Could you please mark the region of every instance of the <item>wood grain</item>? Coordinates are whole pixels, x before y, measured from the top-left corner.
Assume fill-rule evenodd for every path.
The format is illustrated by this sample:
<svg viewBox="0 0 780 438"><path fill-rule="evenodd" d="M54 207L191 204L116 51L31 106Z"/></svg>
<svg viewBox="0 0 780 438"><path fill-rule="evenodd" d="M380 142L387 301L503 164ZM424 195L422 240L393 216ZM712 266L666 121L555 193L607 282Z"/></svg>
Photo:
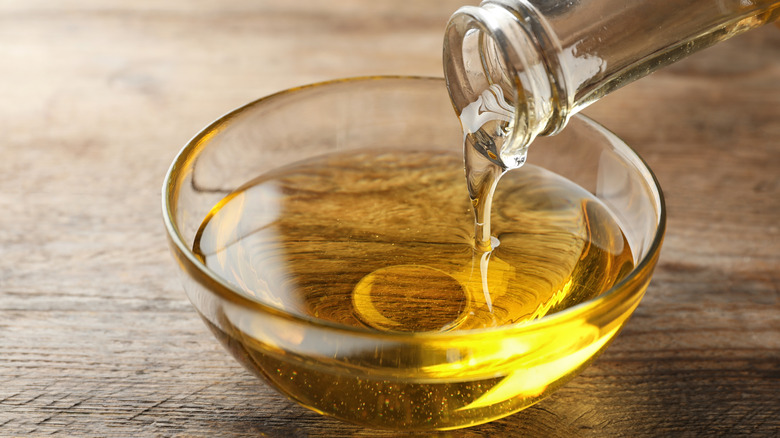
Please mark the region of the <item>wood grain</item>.
<svg viewBox="0 0 780 438"><path fill-rule="evenodd" d="M215 1L68 1L0 2L0 209L0 436L226 436L325 437L398 436L338 423L292 404L258 382L223 352L186 301L167 251L160 215L159 190L167 166L185 140L221 113L260 96L295 85L339 77L372 74L441 74L441 33L448 16L464 1L411 2L342 0L325 2ZM667 197L669 216L666 245L646 298L620 337L594 365L550 398L524 412L487 425L440 436L776 436L780 427L780 230L780 30L768 26L732 39L614 93L586 110L637 148L656 172Z"/></svg>

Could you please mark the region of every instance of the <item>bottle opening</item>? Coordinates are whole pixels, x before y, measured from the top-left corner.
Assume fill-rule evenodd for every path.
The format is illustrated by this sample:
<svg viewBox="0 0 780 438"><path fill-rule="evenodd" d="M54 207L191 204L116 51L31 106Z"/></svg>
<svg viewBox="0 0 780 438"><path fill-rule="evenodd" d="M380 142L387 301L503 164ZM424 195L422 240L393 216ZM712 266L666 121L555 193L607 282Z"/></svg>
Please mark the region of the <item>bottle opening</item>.
<svg viewBox="0 0 780 438"><path fill-rule="evenodd" d="M524 153L527 147L536 136L557 133L565 124L568 112L568 101L565 95L565 82L557 68L557 50L545 30L545 24L533 8L520 11L487 1L480 7L463 7L452 16L445 33L444 50L444 73L453 106L460 117L466 108L481 99L487 90L501 98L512 110L512 119L505 128L506 137L499 155L505 167L511 168Z"/></svg>
<svg viewBox="0 0 780 438"><path fill-rule="evenodd" d="M478 18L461 12L452 18L446 33L444 49L444 66L447 83L454 106L459 113L468 105L474 102L484 91L494 84L501 87L511 104L516 104L515 93L515 86L511 73L500 44ZM477 16L484 15L478 8L463 8L466 12L470 12Z"/></svg>

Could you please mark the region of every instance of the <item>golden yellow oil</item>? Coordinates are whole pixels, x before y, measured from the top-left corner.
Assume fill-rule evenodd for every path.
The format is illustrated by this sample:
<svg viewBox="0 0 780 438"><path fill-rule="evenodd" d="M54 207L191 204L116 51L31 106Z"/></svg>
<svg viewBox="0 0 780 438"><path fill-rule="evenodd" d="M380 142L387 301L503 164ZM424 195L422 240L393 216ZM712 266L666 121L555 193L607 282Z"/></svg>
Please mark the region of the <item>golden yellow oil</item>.
<svg viewBox="0 0 780 438"><path fill-rule="evenodd" d="M528 164L519 170L506 173L498 185L492 207L492 252L475 249L473 207L466 194L461 153L441 151L407 152L369 150L320 156L264 175L231 194L213 208L198 232L192 249L208 267L247 296L288 313L386 333L451 332L521 324L577 304L603 293L633 269L633 256L622 231L608 209L586 190L547 170ZM340 370L317 361L269 348L249 329L240 329L226 317L216 325L208 323L242 362L295 400L314 409L347 420L384 427L437 428L443 425L482 423L533 403L548 386L520 382L519 374L507 385L511 372L461 373L465 363L454 358L417 379L414 373L433 351L411 351L394 355L396 377L375 378L354 368ZM567 368L558 363L548 372L557 382L582 367L586 359L576 359ZM596 350L612 337L597 333L588 339L602 339ZM475 336L470 351L480 351L480 336ZM493 360L497 365L508 358L498 354ZM539 355L549 354L540 340ZM546 374L538 365L534 375ZM573 340L582 334L570 333Z"/></svg>

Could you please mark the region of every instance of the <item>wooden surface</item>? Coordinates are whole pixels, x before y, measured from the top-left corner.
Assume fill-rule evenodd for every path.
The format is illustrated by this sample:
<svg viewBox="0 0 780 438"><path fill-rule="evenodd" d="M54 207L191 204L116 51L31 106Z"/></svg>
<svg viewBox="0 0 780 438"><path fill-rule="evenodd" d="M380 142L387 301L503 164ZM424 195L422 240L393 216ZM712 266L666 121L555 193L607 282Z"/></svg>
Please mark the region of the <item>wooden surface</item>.
<svg viewBox="0 0 780 438"><path fill-rule="evenodd" d="M227 436L326 437L395 436L340 423L300 408L260 384L221 349L187 302L165 243L159 197L162 178L177 150L199 129L225 111L263 95L295 85L338 77L372 74L440 75L442 28L460 0L413 2L344 0L312 2L252 1L8 1L0 2L0 292L0 436ZM770 25L725 42L611 95L586 111L631 143L654 168L666 193L669 215L666 245L647 296L619 338L593 366L550 398L524 412L493 423L441 436L693 436L732 435L778 436L780 422L780 29Z"/></svg>

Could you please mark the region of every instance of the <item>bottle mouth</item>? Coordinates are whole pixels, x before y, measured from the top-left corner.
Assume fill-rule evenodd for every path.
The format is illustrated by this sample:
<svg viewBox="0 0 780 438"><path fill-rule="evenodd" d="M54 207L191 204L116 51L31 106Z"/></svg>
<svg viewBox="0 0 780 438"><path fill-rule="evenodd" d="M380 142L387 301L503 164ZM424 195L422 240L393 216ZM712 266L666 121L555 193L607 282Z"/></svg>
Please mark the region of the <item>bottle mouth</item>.
<svg viewBox="0 0 780 438"><path fill-rule="evenodd" d="M529 5L525 5L522 11L511 9L503 5L485 1L480 7L467 6L459 9L450 19L445 34L443 60L445 79L452 103L459 117L489 89L493 94L502 93L506 104L512 111L511 121L507 123L506 138L500 156L507 167L514 167L506 161L521 155L537 135L551 135L561 130L566 123L570 106L557 56L549 56L560 51L549 37L550 33L540 14Z"/></svg>

